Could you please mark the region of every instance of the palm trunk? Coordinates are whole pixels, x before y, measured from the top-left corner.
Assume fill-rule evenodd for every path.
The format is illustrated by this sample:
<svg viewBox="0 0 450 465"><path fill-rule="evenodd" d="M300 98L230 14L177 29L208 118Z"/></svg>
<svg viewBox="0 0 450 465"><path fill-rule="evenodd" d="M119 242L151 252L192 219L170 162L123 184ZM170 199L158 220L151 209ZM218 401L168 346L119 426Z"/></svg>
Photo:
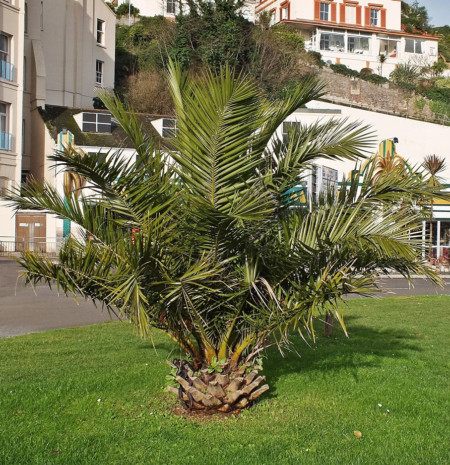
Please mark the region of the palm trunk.
<svg viewBox="0 0 450 465"><path fill-rule="evenodd" d="M331 336L333 332L333 328L334 318L332 313L328 311L327 311L325 315L324 333L324 337L328 337L327 338L331 337Z"/></svg>
<svg viewBox="0 0 450 465"><path fill-rule="evenodd" d="M260 385L266 380L265 376L258 376L259 370L247 363L238 368L233 368L234 364L229 361L221 366L221 372L211 372L208 368L195 372L190 364L186 361L174 360L172 366L177 368L177 373L174 380L179 384L178 388L169 385L168 390L178 396L182 406L187 410L202 410L212 412L236 412L248 407L261 395L269 389L268 384Z"/></svg>

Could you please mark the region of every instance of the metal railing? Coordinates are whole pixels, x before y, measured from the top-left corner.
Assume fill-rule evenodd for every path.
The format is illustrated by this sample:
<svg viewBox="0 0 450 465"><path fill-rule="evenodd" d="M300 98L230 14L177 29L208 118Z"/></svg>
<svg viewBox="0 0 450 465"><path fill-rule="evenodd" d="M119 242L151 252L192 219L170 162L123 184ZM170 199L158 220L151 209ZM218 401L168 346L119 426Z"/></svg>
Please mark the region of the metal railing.
<svg viewBox="0 0 450 465"><path fill-rule="evenodd" d="M8 238L0 237L0 256L16 256L25 251L29 251L41 253L50 256L57 256L64 240L63 239L51 238L50 239L42 238L35 239L31 238L25 238L18 240Z"/></svg>
<svg viewBox="0 0 450 465"><path fill-rule="evenodd" d="M0 150L12 151L12 134L11 134L4 132L0 132Z"/></svg>
<svg viewBox="0 0 450 465"><path fill-rule="evenodd" d="M0 78L10 81L14 81L14 65L9 62L2 60L0 60Z"/></svg>

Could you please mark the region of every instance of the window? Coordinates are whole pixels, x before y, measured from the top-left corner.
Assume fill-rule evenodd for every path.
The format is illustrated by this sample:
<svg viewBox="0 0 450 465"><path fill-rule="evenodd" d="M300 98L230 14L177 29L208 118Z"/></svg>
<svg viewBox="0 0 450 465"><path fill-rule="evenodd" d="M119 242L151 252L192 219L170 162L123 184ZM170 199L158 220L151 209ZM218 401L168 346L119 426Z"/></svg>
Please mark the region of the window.
<svg viewBox="0 0 450 465"><path fill-rule="evenodd" d="M388 57L397 57L397 53L399 41L398 40L386 39L388 38L384 39L380 39L380 46L379 53L387 56Z"/></svg>
<svg viewBox="0 0 450 465"><path fill-rule="evenodd" d="M28 7L27 3L25 3L24 8L24 32L27 33L28 31Z"/></svg>
<svg viewBox="0 0 450 465"><path fill-rule="evenodd" d="M289 18L289 5L288 5L281 7L281 20L288 20Z"/></svg>
<svg viewBox="0 0 450 465"><path fill-rule="evenodd" d="M10 38L7 34L0 33L0 78L5 79L9 81L13 81L13 66L10 62Z"/></svg>
<svg viewBox="0 0 450 465"><path fill-rule="evenodd" d="M6 35L2 33L0 33L0 60L2 61L9 62L9 36Z"/></svg>
<svg viewBox="0 0 450 465"><path fill-rule="evenodd" d="M176 127L176 120L172 118L163 118L162 123L162 137L166 138L175 137L177 128Z"/></svg>
<svg viewBox="0 0 450 465"><path fill-rule="evenodd" d="M345 5L345 22L349 24L356 24L356 6L352 5Z"/></svg>
<svg viewBox="0 0 450 465"><path fill-rule="evenodd" d="M424 53L424 49L423 45L424 41L413 39L405 39L405 52L410 53L422 54Z"/></svg>
<svg viewBox="0 0 450 465"><path fill-rule="evenodd" d="M282 134L283 142L287 144L289 141L289 137L291 133L297 130L301 130L301 123L299 122L283 122L283 130Z"/></svg>
<svg viewBox="0 0 450 465"><path fill-rule="evenodd" d="M92 132L106 134L111 134L111 114L99 113L94 113L84 112L82 115L82 132Z"/></svg>
<svg viewBox="0 0 450 465"><path fill-rule="evenodd" d="M329 19L329 10L330 5L327 3L321 3L320 6L320 20L328 21Z"/></svg>
<svg viewBox="0 0 450 465"><path fill-rule="evenodd" d="M321 192L326 192L326 191L331 189L335 190L337 188L338 182L338 171L334 169L324 166L322 166L322 181Z"/></svg>
<svg viewBox="0 0 450 465"><path fill-rule="evenodd" d="M344 35L340 34L327 34L321 33L320 40L320 50L335 51L344 52Z"/></svg>
<svg viewBox="0 0 450 465"><path fill-rule="evenodd" d="M104 62L99 60L96 60L96 71L95 82L97 86L103 86L103 70Z"/></svg>
<svg viewBox="0 0 450 465"><path fill-rule="evenodd" d="M371 8L373 9L370 10L370 25L373 26L379 26L379 22L380 10Z"/></svg>
<svg viewBox="0 0 450 465"><path fill-rule="evenodd" d="M359 36L349 36L348 39L348 51L349 53L360 54L368 54L369 52L369 37Z"/></svg>
<svg viewBox="0 0 450 465"><path fill-rule="evenodd" d="M166 14L173 14L173 15L177 14L177 0L167 0L166 5Z"/></svg>
<svg viewBox="0 0 450 465"><path fill-rule="evenodd" d="M0 102L0 150L12 151L12 136L9 132L9 105L3 102Z"/></svg>
<svg viewBox="0 0 450 465"><path fill-rule="evenodd" d="M103 20L99 19L97 19L97 43L103 45L105 44L105 23Z"/></svg>
<svg viewBox="0 0 450 465"><path fill-rule="evenodd" d="M44 3L45 2L41 1L40 18L40 29L43 30L44 30Z"/></svg>

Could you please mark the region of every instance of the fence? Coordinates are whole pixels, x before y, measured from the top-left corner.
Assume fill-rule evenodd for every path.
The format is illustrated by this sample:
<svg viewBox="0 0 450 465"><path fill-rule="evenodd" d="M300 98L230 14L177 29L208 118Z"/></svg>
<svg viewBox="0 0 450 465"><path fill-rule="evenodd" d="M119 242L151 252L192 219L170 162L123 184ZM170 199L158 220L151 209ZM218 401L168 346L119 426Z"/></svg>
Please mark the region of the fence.
<svg viewBox="0 0 450 465"><path fill-rule="evenodd" d="M25 251L31 251L41 253L50 256L57 256L63 242L63 238L21 238L19 241L13 238L0 236L0 256L16 256Z"/></svg>

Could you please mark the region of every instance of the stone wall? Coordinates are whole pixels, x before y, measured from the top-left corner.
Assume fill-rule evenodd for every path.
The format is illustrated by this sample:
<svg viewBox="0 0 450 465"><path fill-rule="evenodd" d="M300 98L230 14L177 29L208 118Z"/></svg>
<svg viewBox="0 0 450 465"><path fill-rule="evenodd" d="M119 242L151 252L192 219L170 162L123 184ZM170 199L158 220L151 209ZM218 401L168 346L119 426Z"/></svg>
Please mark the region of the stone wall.
<svg viewBox="0 0 450 465"><path fill-rule="evenodd" d="M394 84L390 83L379 85L356 78L352 78L335 73L331 70L326 68L319 71L319 76L322 81L326 83L326 89L327 93L323 99L333 103L353 106L367 110L380 112L428 121L436 122L435 116L431 110L426 99L409 94Z"/></svg>

